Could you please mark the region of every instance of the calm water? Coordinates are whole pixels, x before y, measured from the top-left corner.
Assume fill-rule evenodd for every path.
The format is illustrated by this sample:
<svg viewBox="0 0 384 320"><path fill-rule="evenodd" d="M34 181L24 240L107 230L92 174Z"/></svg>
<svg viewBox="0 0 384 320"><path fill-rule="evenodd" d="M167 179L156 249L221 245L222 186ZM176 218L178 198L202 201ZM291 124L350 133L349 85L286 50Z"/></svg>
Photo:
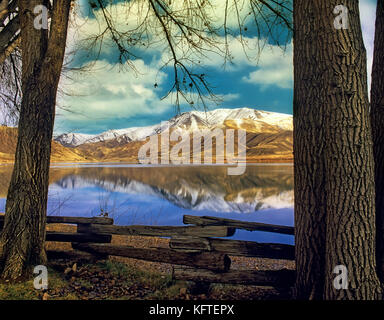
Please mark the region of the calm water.
<svg viewBox="0 0 384 320"><path fill-rule="evenodd" d="M132 165L93 164L85 165L56 165L51 168L48 211L48 215L85 216L98 216L102 210L115 219L115 223L121 225L137 224L158 225L183 225L182 220L183 215L207 215L249 221L293 226L293 165L248 165L245 174L238 176L227 176L227 168L223 166L211 166L147 167ZM293 244L293 236L273 234L274 233L237 231L233 238L263 242L276 242ZM0 166L0 211L4 212L6 194L12 168L8 166Z"/></svg>

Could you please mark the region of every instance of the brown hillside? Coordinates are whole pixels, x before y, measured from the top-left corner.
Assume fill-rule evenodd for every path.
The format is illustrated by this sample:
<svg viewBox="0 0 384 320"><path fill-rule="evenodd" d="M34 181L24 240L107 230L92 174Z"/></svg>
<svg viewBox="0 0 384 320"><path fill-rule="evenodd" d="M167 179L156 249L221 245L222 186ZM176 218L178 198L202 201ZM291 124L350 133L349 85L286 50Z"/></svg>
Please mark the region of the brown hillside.
<svg viewBox="0 0 384 320"><path fill-rule="evenodd" d="M234 123L226 122L224 129L242 129L247 131L247 162L267 162L280 161L289 162L293 160L293 138L292 131L282 130L267 124L257 128L251 120L249 123L242 123L241 128L237 127ZM123 162L132 162L136 163L139 150L142 145L146 143L141 141L127 142L120 142L116 139L103 142L91 143L81 145L73 149L79 151L84 157L98 159L98 161ZM213 155L215 152L215 140L213 140ZM170 147L176 144L178 142L171 142ZM237 148L237 137L235 140L235 148ZM192 139L190 144L192 147ZM202 145L202 151L204 149Z"/></svg>
<svg viewBox="0 0 384 320"><path fill-rule="evenodd" d="M0 126L0 162L6 163L14 161L14 155L16 147L17 141L17 129L4 126ZM51 160L54 162L73 162L92 161L89 159L87 159L83 156L77 150L65 147L58 143L53 141L52 144L52 153Z"/></svg>

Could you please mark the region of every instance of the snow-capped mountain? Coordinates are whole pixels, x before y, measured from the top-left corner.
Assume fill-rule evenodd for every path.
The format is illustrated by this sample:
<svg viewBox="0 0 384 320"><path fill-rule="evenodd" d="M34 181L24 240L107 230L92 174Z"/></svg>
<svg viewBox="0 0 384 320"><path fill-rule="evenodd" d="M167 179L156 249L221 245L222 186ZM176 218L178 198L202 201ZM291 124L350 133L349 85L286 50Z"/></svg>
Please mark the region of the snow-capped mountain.
<svg viewBox="0 0 384 320"><path fill-rule="evenodd" d="M95 135L76 133L65 133L55 137L54 141L59 142L59 143L66 147L75 147L85 143L87 141L95 137Z"/></svg>
<svg viewBox="0 0 384 320"><path fill-rule="evenodd" d="M124 142L139 141L144 139L147 137L157 133L158 125L142 127L135 127L124 129L113 130L109 130L93 137L85 141L84 143L91 143L102 142L115 139L119 142Z"/></svg>
<svg viewBox="0 0 384 320"><path fill-rule="evenodd" d="M198 111L185 112L169 120L171 127L179 127L187 129L197 129L203 126L212 127L221 125L225 123L225 121L232 120L237 120L241 122L243 120L252 120L256 122L261 122L278 127L284 130L292 130L293 127L292 122L292 116L285 114L273 112L261 111L248 108L240 108L236 109L216 109L208 112Z"/></svg>
<svg viewBox="0 0 384 320"><path fill-rule="evenodd" d="M293 131L292 116L286 114L256 110L248 108L239 108L237 109L217 109L210 111L195 111L185 112L159 124L143 127L133 127L125 129L111 130L95 135L90 135L78 133L68 133L57 136L54 140L65 146L76 147L80 145L107 141L116 139L118 143L137 141L141 141L148 137L162 132L168 129L178 129L192 131L205 128L225 126L226 122L231 121L232 126L234 125L239 128L245 125L260 129L266 126L273 127L277 129Z"/></svg>

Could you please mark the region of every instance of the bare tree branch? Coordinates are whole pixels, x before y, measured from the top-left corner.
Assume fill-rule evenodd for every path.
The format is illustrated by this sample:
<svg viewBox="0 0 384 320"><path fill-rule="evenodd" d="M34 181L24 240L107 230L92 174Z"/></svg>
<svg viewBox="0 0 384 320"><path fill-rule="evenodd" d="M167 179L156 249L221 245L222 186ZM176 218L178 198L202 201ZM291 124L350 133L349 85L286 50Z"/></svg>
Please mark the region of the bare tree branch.
<svg viewBox="0 0 384 320"><path fill-rule="evenodd" d="M8 45L1 53L0 51L0 65L1 65L18 46L20 46L20 40L21 40L19 35L17 35Z"/></svg>
<svg viewBox="0 0 384 320"><path fill-rule="evenodd" d="M13 38L16 37L17 32L20 30L20 21L18 16L17 16L9 22L0 33L0 54L7 48Z"/></svg>
<svg viewBox="0 0 384 320"><path fill-rule="evenodd" d="M82 49L96 54L96 58L101 54L103 46L112 45L116 47L119 53L119 62L122 66L127 65L138 74L133 60L139 58L138 51L150 46L164 49L163 64L160 70L169 67L173 70L173 82L162 99L174 94L176 107L179 111L181 103L185 103L195 108L201 105L206 109L206 99L217 103L221 100L213 93L212 86L208 83L209 75L202 71L204 67L203 61L211 54L222 56L224 66L227 62L232 62L231 47L233 40L240 42L248 59L258 58L269 38L280 45L279 33L281 29L288 30L287 40L282 43L287 43L292 28L291 19L291 0L225 0L224 20L220 23L214 13L216 9L210 1L185 0L181 2L158 0L135 0L122 2L127 19L131 21L133 16L137 17L137 24L121 26L111 11L113 7L112 3L107 6L103 0L94 0L92 7L100 28L99 33L86 39L88 46L82 45ZM0 20L6 23L4 28L0 30L0 64L4 62L10 54L19 45L18 31L17 0L9 0L8 5L8 14ZM257 53L255 57L251 56L250 51L248 31L252 23L257 36ZM68 65L65 66L65 73L72 70L91 70L91 65L72 68ZM236 27L232 25L236 20ZM157 87L155 80L153 85Z"/></svg>

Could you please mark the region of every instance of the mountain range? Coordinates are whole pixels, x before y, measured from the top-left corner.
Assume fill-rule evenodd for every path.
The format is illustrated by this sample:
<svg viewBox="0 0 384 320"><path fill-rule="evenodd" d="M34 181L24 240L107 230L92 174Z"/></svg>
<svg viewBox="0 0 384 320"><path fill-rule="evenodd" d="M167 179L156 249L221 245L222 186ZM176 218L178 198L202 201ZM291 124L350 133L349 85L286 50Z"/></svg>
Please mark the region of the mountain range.
<svg viewBox="0 0 384 320"><path fill-rule="evenodd" d="M238 109L218 109L206 112L198 111L185 112L159 124L151 126L141 127L133 127L125 129L111 130L99 134L93 135L77 133L67 133L54 137L56 141L67 147L77 147L81 145L116 140L120 143L124 143L143 140L148 137L162 132L165 130L182 129L190 132L201 129L225 128L227 126L237 129L244 129L251 132L258 132L270 133L280 130L293 131L292 120L292 116L279 113L262 111L246 108L240 108Z"/></svg>
<svg viewBox="0 0 384 320"><path fill-rule="evenodd" d="M291 115L257 110L249 108L240 108L236 109L216 109L212 111L195 111L185 112L159 124L143 127L132 127L124 129L111 130L98 134L66 133L54 136L54 140L52 144L52 162L126 162L137 163L138 151L146 142L148 137L159 135L166 130L192 133L197 130L218 128L223 130L228 129L241 129L246 130L247 161L252 162L285 162L293 160L293 124ZM16 129L3 127L0 131L0 162L8 162L12 161L16 143L17 134ZM170 148L177 143L171 141ZM6 136L12 136L11 140Z"/></svg>

